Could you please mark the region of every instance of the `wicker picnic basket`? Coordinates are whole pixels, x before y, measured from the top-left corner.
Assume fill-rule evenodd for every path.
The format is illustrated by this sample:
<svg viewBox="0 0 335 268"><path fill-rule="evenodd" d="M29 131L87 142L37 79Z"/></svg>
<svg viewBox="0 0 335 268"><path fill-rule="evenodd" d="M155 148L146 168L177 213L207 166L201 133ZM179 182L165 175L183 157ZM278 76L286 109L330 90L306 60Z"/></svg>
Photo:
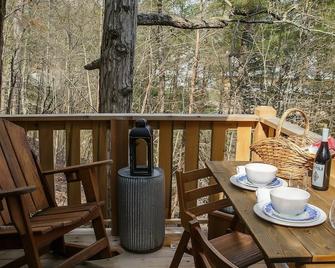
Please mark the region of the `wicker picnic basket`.
<svg viewBox="0 0 335 268"><path fill-rule="evenodd" d="M257 142L251 146L251 151L255 152L260 157L264 163L272 164L278 168L278 176L285 179L296 179L301 180L306 173L312 169L314 160L314 156L309 153L305 148L315 142L310 138L307 135L309 131L309 120L304 112L295 108L293 108L286 111L281 118L277 128L275 137L267 138ZM298 113L302 115L304 119L304 131L302 135L292 135L288 137L281 135L283 125L288 115L293 114L294 113Z"/></svg>

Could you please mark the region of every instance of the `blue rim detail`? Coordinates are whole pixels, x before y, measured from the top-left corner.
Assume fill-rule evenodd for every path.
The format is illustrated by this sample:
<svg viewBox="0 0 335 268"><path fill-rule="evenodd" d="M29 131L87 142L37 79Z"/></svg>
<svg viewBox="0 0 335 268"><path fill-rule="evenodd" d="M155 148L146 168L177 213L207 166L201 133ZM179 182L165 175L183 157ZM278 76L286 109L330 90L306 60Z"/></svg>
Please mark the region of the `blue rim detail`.
<svg viewBox="0 0 335 268"><path fill-rule="evenodd" d="M271 201L263 206L263 212L267 215L273 218L286 221L296 222L300 222L313 221L317 220L320 216L321 215L319 211L307 204L305 208L304 212L306 215L306 217L301 219L297 218L290 217L289 215L282 215L275 211L275 210L273 207Z"/></svg>
<svg viewBox="0 0 335 268"><path fill-rule="evenodd" d="M238 176L237 181L238 179L238 182L244 185L256 188L262 187L260 185L256 185L249 181L246 175L242 175L244 176ZM281 180L276 177L272 182L266 185L264 185L264 187L273 188L282 186L283 183L282 180Z"/></svg>

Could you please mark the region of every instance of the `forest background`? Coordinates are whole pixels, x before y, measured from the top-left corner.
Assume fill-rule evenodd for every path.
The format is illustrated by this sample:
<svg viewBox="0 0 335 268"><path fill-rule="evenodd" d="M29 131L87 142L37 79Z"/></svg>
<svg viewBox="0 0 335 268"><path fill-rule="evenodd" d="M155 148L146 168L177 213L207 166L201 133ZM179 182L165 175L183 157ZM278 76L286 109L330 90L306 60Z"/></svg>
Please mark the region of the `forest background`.
<svg viewBox="0 0 335 268"><path fill-rule="evenodd" d="M139 11L171 14L188 19L214 18L227 16L232 5L241 12L249 13L265 8L273 17L280 16L282 22L274 23L256 18L260 23L246 23L237 20L221 28L189 30L158 26L139 26L137 32L132 112L141 113L217 113L221 114L252 113L257 105L269 105L274 107L280 116L289 107L299 107L307 113L311 121L311 129L319 133L323 125L328 125L334 134L335 96L335 0L280 0L276 1L258 0L238 0L234 1L218 0L139 0ZM0 113L13 114L90 113L97 113L99 102L99 70L84 70L86 65L99 57L103 28L104 0L8 0L4 28L3 73L0 107ZM56 159L63 159L64 149L59 145ZM82 157L89 160L89 152Z"/></svg>

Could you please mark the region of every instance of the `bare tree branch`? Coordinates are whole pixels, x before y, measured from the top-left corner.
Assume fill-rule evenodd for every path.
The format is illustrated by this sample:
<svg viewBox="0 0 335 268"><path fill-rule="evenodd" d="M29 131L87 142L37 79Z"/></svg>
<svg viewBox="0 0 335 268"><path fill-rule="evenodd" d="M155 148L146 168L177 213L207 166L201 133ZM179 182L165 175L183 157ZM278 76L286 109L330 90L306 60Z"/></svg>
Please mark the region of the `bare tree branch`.
<svg viewBox="0 0 335 268"><path fill-rule="evenodd" d="M84 67L84 69L88 70L92 70L99 69L100 67L101 61L100 57L99 59L97 59L88 64L87 63Z"/></svg>
<svg viewBox="0 0 335 268"><path fill-rule="evenodd" d="M259 24L287 24L303 30L331 36L335 37L335 33L308 27L287 19L288 13L295 9L295 5L282 15L277 14L264 9L256 10L250 13L237 10L231 10L232 16L216 17L205 19L193 19L191 20L173 15L153 13L139 13L137 21L138 26L167 26L182 29L188 29L192 30L201 29L216 29L225 28L230 23ZM83 67L87 70L100 69L100 59L97 59ZM254 16L260 15L261 14L269 15L263 19L253 19Z"/></svg>
<svg viewBox="0 0 335 268"><path fill-rule="evenodd" d="M168 26L181 29L193 29L191 30L200 29L208 29L213 28L211 29L223 28L227 26L231 22L237 22L251 24L258 24L260 23L271 24L274 22L269 19L256 20L244 18L238 19L240 18L217 17L206 19L200 19L188 20L188 19L172 15L165 14L149 13L139 13L138 16L138 25L143 26L152 26L157 25L164 26Z"/></svg>
<svg viewBox="0 0 335 268"><path fill-rule="evenodd" d="M335 37L335 32L331 32L325 31L319 29L311 28L305 26L290 20L284 19L283 20L275 21L274 22L274 23L279 24L288 24L300 29L310 32L312 32L327 35Z"/></svg>

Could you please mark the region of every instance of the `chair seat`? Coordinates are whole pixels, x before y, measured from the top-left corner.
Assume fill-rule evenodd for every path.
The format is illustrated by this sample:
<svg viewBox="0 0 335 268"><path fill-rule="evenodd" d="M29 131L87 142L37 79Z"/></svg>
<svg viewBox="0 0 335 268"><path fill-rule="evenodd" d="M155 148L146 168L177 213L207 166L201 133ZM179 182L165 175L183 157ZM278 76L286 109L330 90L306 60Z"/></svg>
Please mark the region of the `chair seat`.
<svg viewBox="0 0 335 268"><path fill-rule="evenodd" d="M31 220L32 232L40 234L46 234L58 228L73 225L80 224L80 222L86 222L90 220L95 213L94 212L98 210L99 206L103 205L103 202L96 203L91 203L75 205L55 207L46 209L42 211L37 212L32 216ZM0 227L0 236L3 235L13 234L17 233L15 226L11 225L4 225Z"/></svg>
<svg viewBox="0 0 335 268"><path fill-rule="evenodd" d="M217 238L210 240L211 244L225 257L234 264L239 267L246 267L259 261L263 259L262 253L255 243L250 235L247 235L240 232L233 232Z"/></svg>

